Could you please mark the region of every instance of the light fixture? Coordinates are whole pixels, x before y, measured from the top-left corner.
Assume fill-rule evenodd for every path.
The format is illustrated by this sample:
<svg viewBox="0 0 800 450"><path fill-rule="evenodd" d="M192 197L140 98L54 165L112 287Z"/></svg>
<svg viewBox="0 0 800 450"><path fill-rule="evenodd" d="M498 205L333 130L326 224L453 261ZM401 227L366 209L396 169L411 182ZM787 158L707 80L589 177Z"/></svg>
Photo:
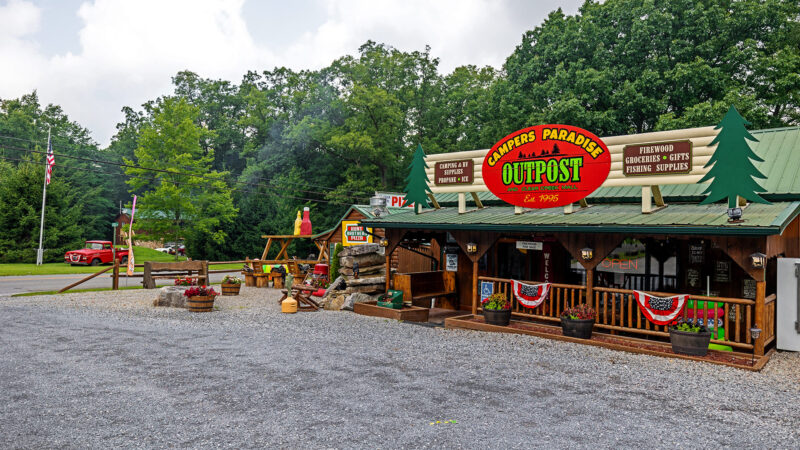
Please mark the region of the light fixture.
<svg viewBox="0 0 800 450"><path fill-rule="evenodd" d="M766 264L766 255L759 252L757 252L750 255L751 263L753 268L758 269L763 269Z"/></svg>
<svg viewBox="0 0 800 450"><path fill-rule="evenodd" d="M588 247L581 249L581 256L583 260L588 261L592 260L593 258L593 249Z"/></svg>
<svg viewBox="0 0 800 450"><path fill-rule="evenodd" d="M758 338L759 337L762 330L761 329L756 327L753 327L749 329L752 340L754 341L755 346L755 342ZM754 362L754 356L755 350L752 357L751 355L751 366Z"/></svg>
<svg viewBox="0 0 800 450"><path fill-rule="evenodd" d="M466 246L467 253L476 253L477 251L477 244L470 242L471 243L467 243Z"/></svg>
<svg viewBox="0 0 800 450"><path fill-rule="evenodd" d="M742 208L736 207L738 208L728 208L727 213L729 217L728 223L729 222L734 223L741 222L742 212Z"/></svg>
<svg viewBox="0 0 800 450"><path fill-rule="evenodd" d="M385 238L381 238L379 242L379 245L382 247L388 247L389 243L387 239Z"/></svg>

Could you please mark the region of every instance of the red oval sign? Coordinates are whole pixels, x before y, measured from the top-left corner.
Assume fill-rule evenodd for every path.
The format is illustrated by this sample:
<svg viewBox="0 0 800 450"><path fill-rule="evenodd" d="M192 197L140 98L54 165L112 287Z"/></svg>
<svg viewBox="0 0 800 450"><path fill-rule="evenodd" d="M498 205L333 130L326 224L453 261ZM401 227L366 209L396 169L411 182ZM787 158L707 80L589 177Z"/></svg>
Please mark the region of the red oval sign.
<svg viewBox="0 0 800 450"><path fill-rule="evenodd" d="M529 208L549 208L567 205L583 199L599 187L606 179L610 170L611 160L609 150L603 142L592 133L574 126L553 124L529 127L510 134L496 143L485 157L482 168L482 177L489 190L502 200L513 205Z"/></svg>

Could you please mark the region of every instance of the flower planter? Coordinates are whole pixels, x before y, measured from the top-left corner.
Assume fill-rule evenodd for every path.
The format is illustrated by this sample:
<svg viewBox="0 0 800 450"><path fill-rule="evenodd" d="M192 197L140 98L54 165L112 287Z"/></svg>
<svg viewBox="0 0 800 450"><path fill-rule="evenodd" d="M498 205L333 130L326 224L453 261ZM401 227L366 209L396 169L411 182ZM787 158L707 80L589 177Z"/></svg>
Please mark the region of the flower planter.
<svg viewBox="0 0 800 450"><path fill-rule="evenodd" d="M695 356L707 356L711 335L710 331L695 333L670 329L670 338L672 349L675 353L678 353Z"/></svg>
<svg viewBox="0 0 800 450"><path fill-rule="evenodd" d="M213 310L215 296L193 296L191 297L187 297L187 301L186 303L187 307L190 312L209 312Z"/></svg>
<svg viewBox="0 0 800 450"><path fill-rule="evenodd" d="M511 309L501 310L495 310L483 309L483 313L484 319L487 324L503 326L508 326L510 322L511 316Z"/></svg>
<svg viewBox="0 0 800 450"><path fill-rule="evenodd" d="M562 317L561 322L562 332L563 336L585 339L590 339L592 335L592 331L595 320L593 319L571 319Z"/></svg>
<svg viewBox="0 0 800 450"><path fill-rule="evenodd" d="M221 283L221 295L226 296L234 296L239 295L241 284L227 283Z"/></svg>

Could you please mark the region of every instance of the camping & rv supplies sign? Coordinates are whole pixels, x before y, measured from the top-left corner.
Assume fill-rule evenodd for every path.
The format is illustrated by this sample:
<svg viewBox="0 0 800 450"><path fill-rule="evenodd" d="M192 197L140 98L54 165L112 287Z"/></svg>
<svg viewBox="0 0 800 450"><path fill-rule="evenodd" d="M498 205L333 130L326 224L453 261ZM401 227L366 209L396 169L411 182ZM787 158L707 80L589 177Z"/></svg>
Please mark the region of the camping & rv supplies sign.
<svg viewBox="0 0 800 450"><path fill-rule="evenodd" d="M611 159L608 148L596 135L580 128L568 125L538 125L513 132L497 142L486 155L481 169L484 182L490 191L502 200L513 205L528 208L547 208L563 206L579 201L597 189L606 179L610 171Z"/></svg>
<svg viewBox="0 0 800 450"><path fill-rule="evenodd" d="M372 229L366 227L357 221L342 221L342 242L343 246L350 246L364 244L373 242L372 235L371 236Z"/></svg>
<svg viewBox="0 0 800 450"><path fill-rule="evenodd" d="M470 184L473 182L474 167L473 159L463 160L438 162L435 164L434 179L435 185Z"/></svg>

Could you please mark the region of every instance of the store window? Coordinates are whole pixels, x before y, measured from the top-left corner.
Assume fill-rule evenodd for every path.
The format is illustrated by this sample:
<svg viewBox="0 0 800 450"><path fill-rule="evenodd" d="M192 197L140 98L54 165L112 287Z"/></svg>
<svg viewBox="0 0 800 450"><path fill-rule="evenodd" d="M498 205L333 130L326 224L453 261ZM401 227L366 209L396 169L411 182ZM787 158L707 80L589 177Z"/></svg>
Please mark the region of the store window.
<svg viewBox="0 0 800 450"><path fill-rule="evenodd" d="M637 290L662 291L670 292L676 290L678 286L678 246L676 240L638 239L629 238L624 241L595 267L595 286ZM571 267L574 274L584 274L582 278L585 279L585 272L577 261L573 260Z"/></svg>

